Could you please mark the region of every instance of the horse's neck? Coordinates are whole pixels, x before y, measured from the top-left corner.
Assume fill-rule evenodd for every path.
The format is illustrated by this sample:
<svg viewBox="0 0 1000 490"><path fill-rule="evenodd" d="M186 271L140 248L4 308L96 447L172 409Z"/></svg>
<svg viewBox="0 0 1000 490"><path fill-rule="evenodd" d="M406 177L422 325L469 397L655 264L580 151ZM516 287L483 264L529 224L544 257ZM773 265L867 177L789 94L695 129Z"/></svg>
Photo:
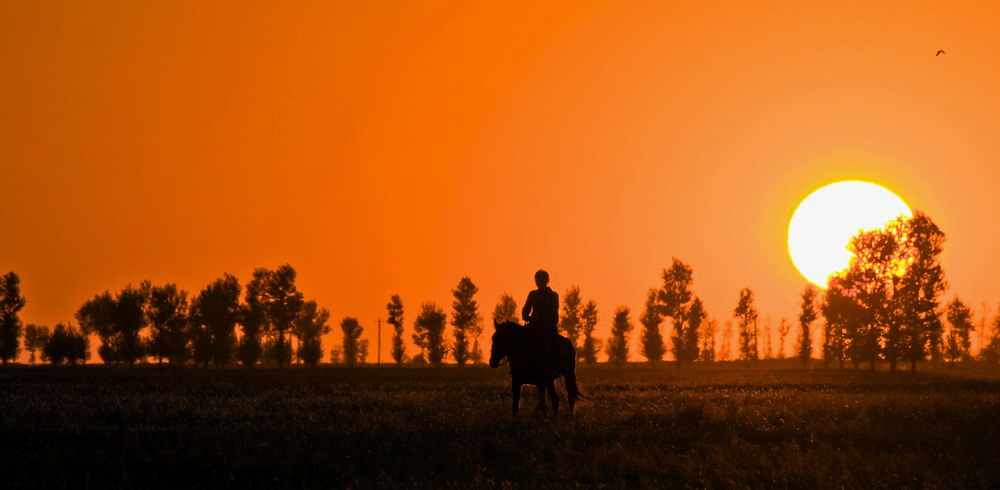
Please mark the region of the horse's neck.
<svg viewBox="0 0 1000 490"><path fill-rule="evenodd" d="M531 357L531 348L533 340L526 332L513 332L509 348L510 350L509 356L512 362L518 362L515 360L522 360Z"/></svg>

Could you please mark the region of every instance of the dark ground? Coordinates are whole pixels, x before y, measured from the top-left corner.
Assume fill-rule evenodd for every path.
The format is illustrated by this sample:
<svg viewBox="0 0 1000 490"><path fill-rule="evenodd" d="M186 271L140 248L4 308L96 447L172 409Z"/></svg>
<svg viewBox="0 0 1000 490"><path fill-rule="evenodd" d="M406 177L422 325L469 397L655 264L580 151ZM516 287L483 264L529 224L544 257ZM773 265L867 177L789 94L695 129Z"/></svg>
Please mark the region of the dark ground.
<svg viewBox="0 0 1000 490"><path fill-rule="evenodd" d="M511 420L507 371L479 367L430 369L356 368L225 369L111 368L96 366L57 369L17 367L0 369L0 488L131 487L458 487L542 486L629 487L967 487L1000 488L1000 368L963 367L916 374L841 370L800 370L788 369L744 369L739 365L678 370L672 367L582 368L579 378L592 401L581 403L574 420L563 414L554 421L541 420L534 389L526 387L520 420Z"/></svg>

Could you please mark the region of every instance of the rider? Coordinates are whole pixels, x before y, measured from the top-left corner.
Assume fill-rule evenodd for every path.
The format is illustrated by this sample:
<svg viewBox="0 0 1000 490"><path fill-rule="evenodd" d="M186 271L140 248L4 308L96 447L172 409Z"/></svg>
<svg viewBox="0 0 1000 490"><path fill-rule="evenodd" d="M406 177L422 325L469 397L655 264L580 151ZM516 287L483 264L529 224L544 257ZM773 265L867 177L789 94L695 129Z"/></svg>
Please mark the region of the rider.
<svg viewBox="0 0 1000 490"><path fill-rule="evenodd" d="M537 289L530 291L522 309L522 319L526 322L526 326L534 335L545 349L551 354L555 353L557 346L557 340L559 336L557 328L558 318L559 299L558 294L549 287L549 274L544 270L538 270L534 276ZM552 359L555 355L545 356Z"/></svg>

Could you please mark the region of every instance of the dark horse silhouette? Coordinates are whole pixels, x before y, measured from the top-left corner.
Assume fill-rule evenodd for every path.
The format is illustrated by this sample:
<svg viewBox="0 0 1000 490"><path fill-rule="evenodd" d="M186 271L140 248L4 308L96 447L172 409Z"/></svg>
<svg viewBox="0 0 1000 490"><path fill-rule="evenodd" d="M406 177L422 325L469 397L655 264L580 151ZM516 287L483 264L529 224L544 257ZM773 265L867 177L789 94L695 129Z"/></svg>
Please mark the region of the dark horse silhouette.
<svg viewBox="0 0 1000 490"><path fill-rule="evenodd" d="M494 321L495 331L493 335L489 363L492 368L498 368L503 358L508 357L512 379L512 411L515 416L518 412L521 387L526 384L535 386L540 390L543 410L545 405L545 394L549 394L554 412L558 416L559 401L554 382L559 375L564 376L568 397L569 410L571 414L577 400L581 397L576 378L576 354L575 347L567 338L559 336L557 353L558 359L545 359L550 355L532 331L512 321L501 323ZM556 366L556 372L553 372L552 366Z"/></svg>

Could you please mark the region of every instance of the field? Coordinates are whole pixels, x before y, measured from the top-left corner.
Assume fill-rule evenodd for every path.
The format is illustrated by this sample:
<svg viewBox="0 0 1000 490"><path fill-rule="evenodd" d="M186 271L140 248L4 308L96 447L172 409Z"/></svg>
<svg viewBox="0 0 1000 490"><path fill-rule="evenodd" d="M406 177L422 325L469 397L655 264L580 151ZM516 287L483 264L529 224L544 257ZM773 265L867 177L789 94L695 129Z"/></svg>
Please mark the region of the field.
<svg viewBox="0 0 1000 490"><path fill-rule="evenodd" d="M538 413L535 389L526 387L519 418L510 416L506 368L318 368L203 370L199 369L78 367L61 369L16 367L0 370L0 488L111 487L507 487L511 486L660 487L1000 487L1000 369L962 367L915 374L849 370L794 369L791 365L749 369L734 365L681 370L634 365L621 370L607 367L580 368L581 387L593 399L579 404L576 415L546 420Z"/></svg>

